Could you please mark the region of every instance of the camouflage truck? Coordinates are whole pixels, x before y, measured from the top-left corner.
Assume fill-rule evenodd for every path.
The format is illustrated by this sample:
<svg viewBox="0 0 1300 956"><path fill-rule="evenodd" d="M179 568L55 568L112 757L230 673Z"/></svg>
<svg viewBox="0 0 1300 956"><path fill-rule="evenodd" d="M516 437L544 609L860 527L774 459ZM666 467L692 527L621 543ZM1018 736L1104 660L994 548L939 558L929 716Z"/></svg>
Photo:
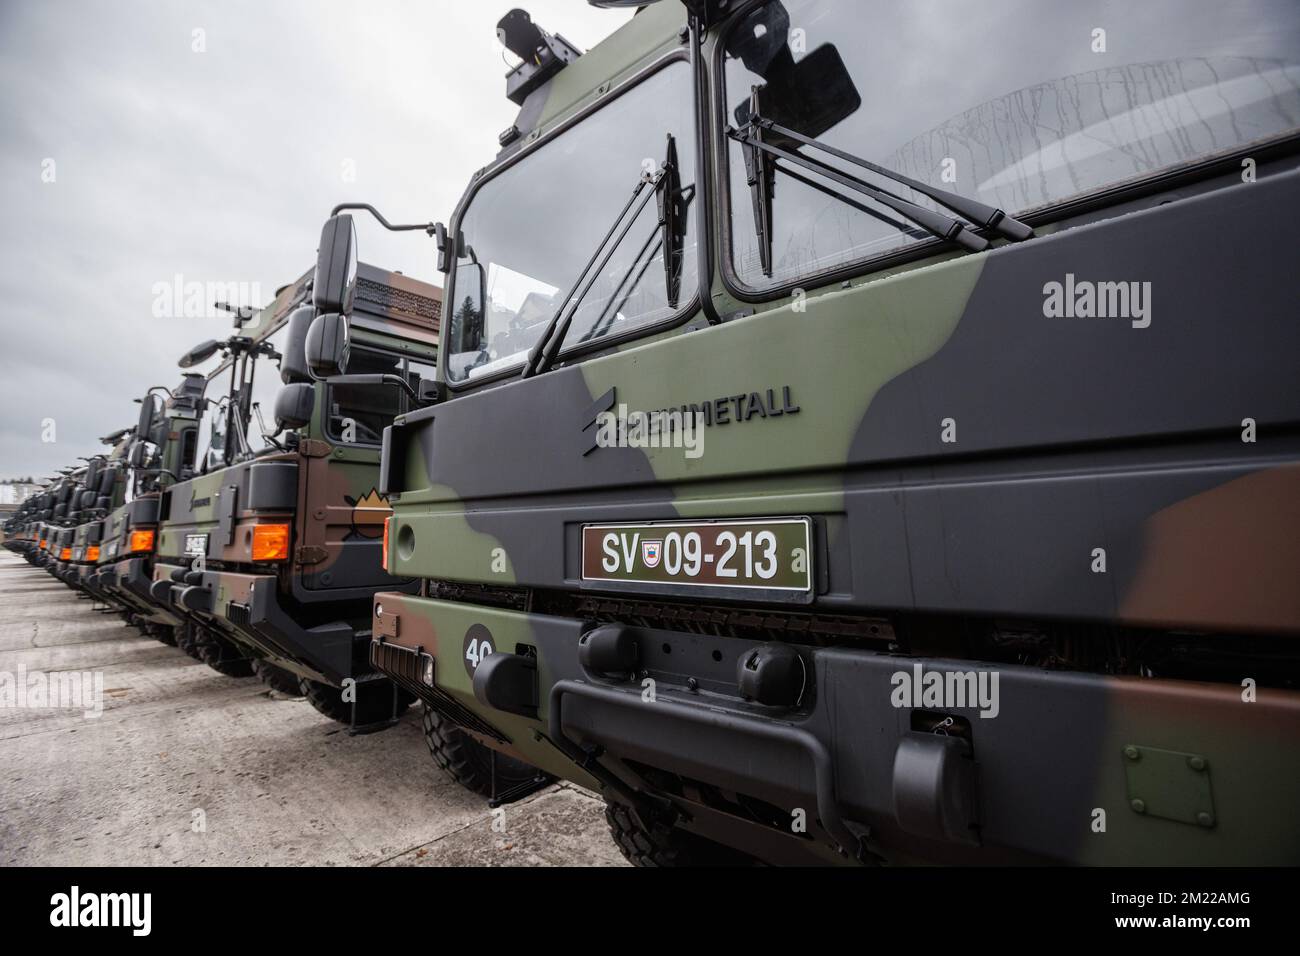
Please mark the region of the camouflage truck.
<svg viewBox="0 0 1300 956"><path fill-rule="evenodd" d="M423 592L376 595L371 653L377 667L485 745L602 792L613 837L632 862L664 865L723 860L870 863L1294 864L1300 861L1300 587L1300 399L1291 224L1300 200L1300 6L1287 2L1050 5L1006 0L960 14L907 3L661 1L583 56L513 12L501 33L522 62L507 81L521 108L496 161L474 176L444 234L450 316L441 334L438 401L386 430L380 490L394 507L386 534L389 571L424 580Z"/></svg>
<svg viewBox="0 0 1300 956"><path fill-rule="evenodd" d="M252 665L271 687L305 694L319 712L361 731L387 726L412 700L368 665L370 602L376 590L418 586L388 575L381 565L381 536L388 503L376 492L382 429L409 404L416 382L433 379L441 290L351 259L348 270L328 277L355 302L350 353L354 375L318 382L306 365L304 341L319 308L341 297L311 271L241 328L248 372L239 367L234 351L209 379L209 394L219 378L231 381L225 404L209 401L199 449L207 461L202 474L166 489L162 498L153 594L183 615L196 631L203 659L230 674Z"/></svg>
<svg viewBox="0 0 1300 956"><path fill-rule="evenodd" d="M72 554L72 547L79 515L79 504L87 469L85 465L66 467L55 486L53 503L48 520L44 522L40 532L41 548L44 555L42 566L55 578L67 584Z"/></svg>
<svg viewBox="0 0 1300 956"><path fill-rule="evenodd" d="M30 562L35 548L35 541L40 508L46 490L42 488L19 504L13 515L6 521L4 531L4 546L9 550L24 557Z"/></svg>
<svg viewBox="0 0 1300 956"><path fill-rule="evenodd" d="M75 525L71 538L71 553L64 580L74 589L122 613L128 623L133 623L130 609L115 602L91 580L97 569L105 516L125 501L127 490L123 467L134 439L133 431L127 429L102 440L113 447L108 454L89 458L79 489L74 495L75 510L68 516Z"/></svg>
<svg viewBox="0 0 1300 956"><path fill-rule="evenodd" d="M105 517L95 570L88 583L125 610L128 620L144 633L168 644L177 644L177 632L185 628L185 621L150 594L161 492L170 484L193 477L194 458L198 442L198 421L203 409L205 377L189 372L173 391L162 387L151 388L142 399L141 412L128 458L115 466L126 492L114 510Z"/></svg>

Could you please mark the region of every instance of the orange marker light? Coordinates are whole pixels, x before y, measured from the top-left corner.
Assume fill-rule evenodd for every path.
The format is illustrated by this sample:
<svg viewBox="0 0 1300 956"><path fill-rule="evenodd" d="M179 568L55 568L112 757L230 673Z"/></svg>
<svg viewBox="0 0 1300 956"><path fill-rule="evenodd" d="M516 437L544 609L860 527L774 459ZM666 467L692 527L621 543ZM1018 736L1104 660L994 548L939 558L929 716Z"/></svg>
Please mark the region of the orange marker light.
<svg viewBox="0 0 1300 956"><path fill-rule="evenodd" d="M99 560L100 552L99 546L93 545L87 547L85 554L85 559L90 562L96 562Z"/></svg>
<svg viewBox="0 0 1300 956"><path fill-rule="evenodd" d="M71 547L65 547L61 549L59 560L63 561L67 561L71 559Z"/></svg>
<svg viewBox="0 0 1300 956"><path fill-rule="evenodd" d="M289 524L260 524L253 527L252 561L274 561L287 559L289 550Z"/></svg>
<svg viewBox="0 0 1300 956"><path fill-rule="evenodd" d="M152 550L154 546L154 538L155 532L152 530L144 530L140 531L132 531L130 535L129 544L129 548L130 552L148 551Z"/></svg>
<svg viewBox="0 0 1300 956"><path fill-rule="evenodd" d="M381 561L381 566L384 571L388 570L389 529L392 516L390 515L384 519L382 540Z"/></svg>
<svg viewBox="0 0 1300 956"><path fill-rule="evenodd" d="M47 547L47 539L42 537L39 541L39 548L44 551Z"/></svg>

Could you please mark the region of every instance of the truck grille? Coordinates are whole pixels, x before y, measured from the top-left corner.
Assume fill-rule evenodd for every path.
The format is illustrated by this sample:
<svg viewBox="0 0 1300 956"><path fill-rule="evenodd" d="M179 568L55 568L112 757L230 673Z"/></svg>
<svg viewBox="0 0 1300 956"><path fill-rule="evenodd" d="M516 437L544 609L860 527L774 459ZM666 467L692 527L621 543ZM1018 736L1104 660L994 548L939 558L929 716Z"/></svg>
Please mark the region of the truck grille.
<svg viewBox="0 0 1300 956"><path fill-rule="evenodd" d="M422 677L426 666L437 667L432 656L418 649L414 649L373 639L370 646L370 663L376 669L435 709L443 716L464 728L503 743L510 743L509 738L501 731L464 706L440 688L426 684Z"/></svg>

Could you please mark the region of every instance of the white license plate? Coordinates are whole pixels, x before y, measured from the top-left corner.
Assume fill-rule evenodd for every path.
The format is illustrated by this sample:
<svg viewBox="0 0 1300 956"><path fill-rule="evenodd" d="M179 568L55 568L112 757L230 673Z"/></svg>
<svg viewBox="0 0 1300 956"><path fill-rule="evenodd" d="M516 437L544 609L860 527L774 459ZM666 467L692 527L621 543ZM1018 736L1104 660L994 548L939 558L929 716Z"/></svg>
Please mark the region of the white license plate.
<svg viewBox="0 0 1300 956"><path fill-rule="evenodd" d="M187 534L185 540L184 554L188 555L201 556L206 555L208 539L208 534Z"/></svg>

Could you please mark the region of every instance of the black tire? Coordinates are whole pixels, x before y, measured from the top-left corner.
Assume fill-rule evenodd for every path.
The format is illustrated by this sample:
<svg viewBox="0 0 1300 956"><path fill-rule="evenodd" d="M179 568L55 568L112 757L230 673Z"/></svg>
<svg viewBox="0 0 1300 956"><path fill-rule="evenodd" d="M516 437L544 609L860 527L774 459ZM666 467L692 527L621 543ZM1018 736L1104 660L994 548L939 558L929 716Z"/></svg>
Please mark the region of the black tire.
<svg viewBox="0 0 1300 956"><path fill-rule="evenodd" d="M254 661L253 666L255 673L266 686L278 692L295 696L302 696L299 677L291 671L261 659Z"/></svg>
<svg viewBox="0 0 1300 956"><path fill-rule="evenodd" d="M357 684L356 711L356 727L375 724L393 717L400 717L408 708L415 698L399 688L397 692L397 705L395 714L393 708L393 684L386 680L375 680ZM353 719L353 703L343 700L343 689L302 677L299 681L300 691L318 712L332 720L350 726Z"/></svg>
<svg viewBox="0 0 1300 956"><path fill-rule="evenodd" d="M704 867L753 865L754 859L738 851L676 828L666 828L651 832L640 826L627 806L606 799L605 816L612 838L628 861L637 867Z"/></svg>
<svg viewBox="0 0 1300 956"><path fill-rule="evenodd" d="M153 637L160 642L170 646L176 646L177 642L177 638L176 633L178 629L168 624L151 623L146 626L146 631L148 635Z"/></svg>
<svg viewBox="0 0 1300 956"><path fill-rule="evenodd" d="M210 629L196 629L195 645L200 659L211 668L224 676L239 678L253 676L253 660L237 643Z"/></svg>
<svg viewBox="0 0 1300 956"><path fill-rule="evenodd" d="M492 788L492 759L494 752L426 704L423 710L423 724L425 740L434 762L452 780L474 793L490 796ZM507 755L496 753L496 780L498 793L534 779L539 771L532 765Z"/></svg>
<svg viewBox="0 0 1300 956"><path fill-rule="evenodd" d="M176 645L189 656L199 662L203 662L198 650L196 639L196 629L194 625L187 623L176 628Z"/></svg>

